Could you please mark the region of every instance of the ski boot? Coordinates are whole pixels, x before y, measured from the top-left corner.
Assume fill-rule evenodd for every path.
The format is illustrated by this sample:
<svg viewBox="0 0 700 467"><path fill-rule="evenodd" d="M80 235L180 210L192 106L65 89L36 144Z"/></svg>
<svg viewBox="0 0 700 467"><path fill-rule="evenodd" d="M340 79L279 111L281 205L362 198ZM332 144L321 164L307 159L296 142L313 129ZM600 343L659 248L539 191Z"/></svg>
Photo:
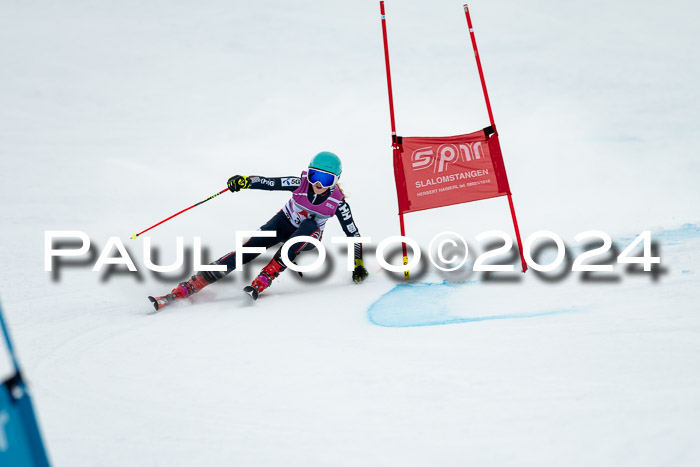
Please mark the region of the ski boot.
<svg viewBox="0 0 700 467"><path fill-rule="evenodd" d="M269 287L274 279L279 276L280 273L287 268L275 258L273 258L268 265L263 268L260 273L250 286L245 287L243 290L255 300L257 300L259 293Z"/></svg>
<svg viewBox="0 0 700 467"><path fill-rule="evenodd" d="M157 312L175 300L186 298L198 292L208 285L216 281L216 280L210 273L204 272L198 272L185 282L182 282L170 292L171 293L161 297L156 297L148 296L149 299L153 304Z"/></svg>
<svg viewBox="0 0 700 467"><path fill-rule="evenodd" d="M171 295L173 295L175 299L179 299L186 298L198 292L212 282L201 272L199 272L194 275L186 282L182 282L172 290Z"/></svg>

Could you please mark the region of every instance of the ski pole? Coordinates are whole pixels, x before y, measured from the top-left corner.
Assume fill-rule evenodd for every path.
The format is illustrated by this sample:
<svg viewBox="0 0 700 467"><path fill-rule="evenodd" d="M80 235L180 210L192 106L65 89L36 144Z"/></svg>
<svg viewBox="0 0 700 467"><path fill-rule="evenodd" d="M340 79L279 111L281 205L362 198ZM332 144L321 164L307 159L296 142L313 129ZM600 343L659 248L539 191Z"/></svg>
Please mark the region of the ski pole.
<svg viewBox="0 0 700 467"><path fill-rule="evenodd" d="M167 218L148 228L139 233L131 235L131 239L135 239L139 236L148 231L177 216L187 211L208 201L230 190L227 188L221 191L216 193L209 197L175 214L174 214Z"/></svg>

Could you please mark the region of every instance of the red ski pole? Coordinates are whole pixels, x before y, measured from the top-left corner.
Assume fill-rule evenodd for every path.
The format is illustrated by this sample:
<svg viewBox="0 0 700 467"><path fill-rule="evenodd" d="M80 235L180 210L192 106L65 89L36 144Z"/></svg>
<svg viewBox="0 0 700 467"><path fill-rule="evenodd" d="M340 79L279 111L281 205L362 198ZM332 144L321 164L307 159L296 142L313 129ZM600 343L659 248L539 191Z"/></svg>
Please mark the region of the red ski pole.
<svg viewBox="0 0 700 467"><path fill-rule="evenodd" d="M131 239L135 239L139 236L148 231L177 216L216 197L230 190L227 188L221 191L216 193L209 197L189 207L178 212L146 229L139 233L131 235Z"/></svg>

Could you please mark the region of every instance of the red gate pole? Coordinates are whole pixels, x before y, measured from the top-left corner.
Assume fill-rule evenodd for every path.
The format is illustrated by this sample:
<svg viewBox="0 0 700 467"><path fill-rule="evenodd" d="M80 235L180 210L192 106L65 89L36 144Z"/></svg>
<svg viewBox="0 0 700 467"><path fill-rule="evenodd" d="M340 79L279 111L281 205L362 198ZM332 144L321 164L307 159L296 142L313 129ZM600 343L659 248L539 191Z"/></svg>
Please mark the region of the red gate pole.
<svg viewBox="0 0 700 467"><path fill-rule="evenodd" d="M398 150L397 136L396 131L394 111L389 57L387 33L385 14L384 1L380 1L380 8L382 28L387 81L391 125L392 139L392 147L394 151ZM400 205L399 207L399 215L401 236L405 236L405 230L403 214L400 210ZM406 243L402 243L403 264L407 266L408 262ZM409 272L407 269L404 273L404 279L409 281L410 277Z"/></svg>
<svg viewBox="0 0 700 467"><path fill-rule="evenodd" d="M386 69L388 92L392 137L392 147L397 148L396 133L395 120L393 102L393 96L391 80L387 33L385 15L384 1L380 1L380 8L383 38L384 50Z"/></svg>
<svg viewBox="0 0 700 467"><path fill-rule="evenodd" d="M485 80L476 42L472 24L469 12L468 5L464 3L464 9L475 57L478 70L484 95L491 126L495 129L493 131L497 133L491 106L486 86ZM524 256L522 243L517 221L511 194L509 189L507 195L510 209L520 253L523 274L527 269L527 265ZM504 165L504 172L505 170L505 163Z"/></svg>

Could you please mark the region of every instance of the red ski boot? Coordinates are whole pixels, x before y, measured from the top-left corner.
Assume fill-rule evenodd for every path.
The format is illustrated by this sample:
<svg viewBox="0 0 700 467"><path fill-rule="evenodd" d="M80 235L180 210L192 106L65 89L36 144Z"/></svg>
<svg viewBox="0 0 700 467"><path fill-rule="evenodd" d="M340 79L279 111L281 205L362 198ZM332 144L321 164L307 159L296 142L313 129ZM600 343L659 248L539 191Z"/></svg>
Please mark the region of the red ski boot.
<svg viewBox="0 0 700 467"><path fill-rule="evenodd" d="M286 267L278 262L274 257L268 265L263 268L260 273L250 286L245 287L244 291L250 295L255 300L257 300L259 293L269 287L274 279L279 276L280 273L286 269Z"/></svg>
<svg viewBox="0 0 700 467"><path fill-rule="evenodd" d="M198 292L211 283L204 277L203 273L199 272L194 275L186 282L181 283L171 291L171 295L176 299L180 299L188 297Z"/></svg>
<svg viewBox="0 0 700 467"><path fill-rule="evenodd" d="M190 278L187 282L183 282L173 289L171 293L164 296L155 297L151 296L148 297L153 304L157 312L175 300L186 298L198 292L203 288L216 280L211 280L202 273L198 272Z"/></svg>

